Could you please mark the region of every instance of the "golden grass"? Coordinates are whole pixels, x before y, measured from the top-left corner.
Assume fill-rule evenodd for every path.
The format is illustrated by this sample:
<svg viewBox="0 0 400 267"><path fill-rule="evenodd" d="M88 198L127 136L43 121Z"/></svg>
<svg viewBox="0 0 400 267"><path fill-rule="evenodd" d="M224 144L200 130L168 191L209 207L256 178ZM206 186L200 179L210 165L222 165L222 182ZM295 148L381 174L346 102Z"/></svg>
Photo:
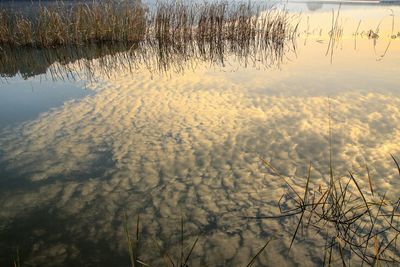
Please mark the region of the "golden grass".
<svg viewBox="0 0 400 267"><path fill-rule="evenodd" d="M232 42L232 48L238 48L281 44L284 40L293 36L292 18L286 10L280 10L272 8L263 8L264 12L260 12L262 6L254 6L250 4L239 4L224 2L196 4L183 4L179 2L165 3L160 2L152 11L142 5L139 0L133 3L126 1L118 2L111 0L107 1L96 1L88 5L78 4L70 7L60 4L54 7L48 8L42 6L34 16L28 16L17 12L4 9L0 11L0 45L44 47L52 47L62 45L80 45L93 42L140 42L144 41L155 42L162 46L167 45L179 49L189 42L196 41L200 46L210 42L219 48L225 40Z"/></svg>
<svg viewBox="0 0 400 267"><path fill-rule="evenodd" d="M131 3L127 1L120 3L113 1L98 1L88 5L81 4L70 7L60 4L54 7L48 8L41 6L39 12L33 16L28 16L17 12L4 9L0 11L0 45L47 47L52 47L60 45L83 44L90 42L121 41L135 42L143 39L145 28L145 11L138 1Z"/></svg>
<svg viewBox="0 0 400 267"><path fill-rule="evenodd" d="M25 77L46 72L47 68L52 65L59 69L50 69L51 75L59 79L66 73L70 77L76 76L82 69L91 64L89 59L100 58L102 72L109 76L117 66L127 67L130 71L140 64L144 64L152 72L184 71L189 65L199 61L223 66L227 57L233 56L243 65L255 65L267 68L279 65L287 51L295 50L295 41L298 23L296 15L291 15L284 9L223 2L198 4L164 3L160 2L151 11L138 3L133 4L110 2L95 2L90 5L78 5L73 7L59 6L48 9L42 7L35 16L30 17L4 10L0 11L0 76L9 77L19 72ZM83 62L76 71L65 65L73 61ZM83 72L91 74L92 69ZM104 60L109 54L114 56Z"/></svg>

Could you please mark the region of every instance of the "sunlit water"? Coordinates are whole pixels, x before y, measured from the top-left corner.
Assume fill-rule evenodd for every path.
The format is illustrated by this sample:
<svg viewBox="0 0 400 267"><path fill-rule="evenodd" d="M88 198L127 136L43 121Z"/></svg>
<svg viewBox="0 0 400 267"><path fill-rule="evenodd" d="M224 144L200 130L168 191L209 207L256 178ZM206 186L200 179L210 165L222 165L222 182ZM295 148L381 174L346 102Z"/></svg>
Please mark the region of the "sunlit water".
<svg viewBox="0 0 400 267"><path fill-rule="evenodd" d="M139 214L143 239L142 259L158 266L162 262L155 241L174 258L180 258L181 217L184 222L184 244L189 247L199 235L199 240L190 259L190 266L245 266L269 237L275 239L255 263L260 266L317 266L322 264L323 252L318 237L299 238L288 255L288 249L295 226L295 218L275 220L247 220L243 216L280 214L276 203L284 191L284 182L260 163L260 156L269 161L284 175L289 176L300 192L304 187L309 161L313 164L312 183L316 186L329 176L329 117L332 123L333 166L336 175L346 175L349 169L360 176L360 184L366 188L365 165L369 166L376 190L396 200L400 192L399 178L390 154L400 157L400 34L400 9L396 6L341 6L340 21L345 33L332 50L328 49L332 9L338 10L338 5L317 5L293 4L288 7L293 12L302 11L300 32L295 51L288 52L279 66L266 67L258 62L243 63L230 56L224 67L198 62L183 70L158 74L141 65L133 71L119 70L109 77L94 69L97 80L78 79L74 82L52 82L49 73L23 79L18 75L4 80L0 86L0 265L10 266L18 248L21 260L32 266L129 266L129 259L123 226L125 211L133 232ZM379 40L368 39L365 32L376 29L379 24ZM359 35L356 40L354 35L360 20Z"/></svg>

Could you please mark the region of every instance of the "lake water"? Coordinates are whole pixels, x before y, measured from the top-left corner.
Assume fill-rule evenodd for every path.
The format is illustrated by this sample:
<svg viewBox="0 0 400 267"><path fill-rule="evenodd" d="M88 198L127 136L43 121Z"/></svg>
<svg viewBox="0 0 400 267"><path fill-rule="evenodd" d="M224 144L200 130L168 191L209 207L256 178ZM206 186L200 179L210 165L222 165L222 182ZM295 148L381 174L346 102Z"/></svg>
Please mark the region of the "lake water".
<svg viewBox="0 0 400 267"><path fill-rule="evenodd" d="M174 61L165 69L160 69L151 52L147 61L139 60L132 69L117 60L118 54L93 56L81 61L40 63L33 69L20 67L9 70L3 65L0 95L0 266L10 266L18 250L21 260L28 266L130 266L124 231L124 212L130 217L128 223L133 232L139 214L143 241L142 259L158 267L162 261L154 241L175 258L180 258L181 218L184 223L184 246L189 247L200 236L190 260L190 266L245 266L269 237L274 239L256 261L256 266L322 266L324 252L318 236L296 239L292 250L288 250L296 223L296 218L253 220L242 217L279 214L277 203L285 188L283 181L261 163L260 157L266 159L300 191L305 187L308 165L312 161L312 183L315 187L329 177L329 125L331 120L333 171L337 176L347 175L349 170L359 177L361 187L369 188L364 166L368 165L376 192L385 193L389 199L398 199L400 191L399 176L391 155L400 158L400 7L384 5L341 5L340 20L344 35L331 46L329 37L332 21L332 8L336 13L339 7L335 4L289 4L288 9L301 20L295 45L287 48L281 56L268 62L252 57L242 58L232 54L226 55L223 63L189 59ZM378 39L367 38L370 29L380 34ZM334 266L342 264L336 255ZM17 60L23 61L24 54L18 54ZM393 256L399 258L398 247Z"/></svg>

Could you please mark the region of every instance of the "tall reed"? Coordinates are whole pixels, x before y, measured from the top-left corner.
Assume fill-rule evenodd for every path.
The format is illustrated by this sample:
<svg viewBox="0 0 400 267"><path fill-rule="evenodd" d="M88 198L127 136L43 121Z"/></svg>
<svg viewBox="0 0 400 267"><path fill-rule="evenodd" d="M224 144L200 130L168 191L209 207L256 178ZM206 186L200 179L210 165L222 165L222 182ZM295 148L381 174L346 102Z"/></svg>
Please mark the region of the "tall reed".
<svg viewBox="0 0 400 267"><path fill-rule="evenodd" d="M145 11L139 0L132 2L126 1L121 2L113 1L96 1L90 4L77 4L71 7L66 6L61 3L55 6L47 7L41 6L36 14L30 15L16 11L3 9L0 12L0 45L26 46L43 47L52 47L60 45L83 44L90 42L125 41L133 42L142 40L145 32Z"/></svg>
<svg viewBox="0 0 400 267"><path fill-rule="evenodd" d="M169 3L160 2L151 10L146 8L137 1L134 3L98 2L88 5L77 5L72 7L58 6L51 8L41 8L36 15L30 16L2 11L0 15L0 76L8 77L19 71L24 77L43 72L56 61L63 66L80 58L87 59L96 57L105 58L109 54L114 55L107 62L113 64L100 64L105 74L109 75L117 65L130 68L142 63L152 71L166 72L170 70L183 71L186 65L199 60L224 65L227 57L234 56L243 65L249 64L266 67L279 65L286 52L295 49L294 41L297 29L297 18L283 9L246 4L224 2L195 4ZM86 61L83 66L89 66L91 61ZM67 72L74 70L69 67L65 67Z"/></svg>
<svg viewBox="0 0 400 267"><path fill-rule="evenodd" d="M155 8L151 10L143 6L140 0L119 2L110 0L108 1L96 1L90 4L76 4L71 7L61 4L50 7L41 6L37 14L29 15L4 9L0 11L0 45L47 47L52 47L60 45L84 44L90 42L138 42L143 41L156 42L161 46L167 45L176 49L188 49L186 43L196 41L199 46L209 43L213 44L211 50L220 48L224 41L232 41L232 48L239 47L258 47L268 45L279 45L286 39L292 36L293 30L291 18L286 11L247 4L239 4L224 2L196 4L183 4L179 2L165 3L159 2Z"/></svg>

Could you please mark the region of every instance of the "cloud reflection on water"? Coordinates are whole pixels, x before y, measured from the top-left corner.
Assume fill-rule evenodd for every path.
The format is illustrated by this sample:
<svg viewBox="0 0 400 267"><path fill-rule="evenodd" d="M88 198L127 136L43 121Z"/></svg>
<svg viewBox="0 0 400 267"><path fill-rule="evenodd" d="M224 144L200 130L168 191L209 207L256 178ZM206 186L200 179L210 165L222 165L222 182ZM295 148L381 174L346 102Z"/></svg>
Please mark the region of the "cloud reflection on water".
<svg viewBox="0 0 400 267"><path fill-rule="evenodd" d="M192 238L204 230L194 255L192 265L245 265L269 235L279 237L270 246L267 253L259 258L260 262L270 266L319 265L322 255L319 247L311 246L318 236L303 244L297 244L288 258L286 252L290 242L290 219L279 221L242 221L240 215L277 213L276 202L284 189L281 181L260 165L259 156L263 156L284 174L289 176L300 190L304 187L304 180L297 178L306 175L309 160L314 164L313 178L316 185L328 176L328 96L332 105L334 172L340 175L352 170L360 177L365 177L365 164L369 164L377 191L388 190L388 197L398 197L400 186L389 153L400 155L400 118L399 77L395 76L400 56L398 42L387 59L379 63L367 51L372 43L363 41L357 53L346 47L337 53L333 65L314 55L324 52L325 47L315 43L301 49L297 60L278 70L262 71L240 68L234 60L222 72L201 64L196 70L167 76L153 76L150 72L138 70L134 75L121 71L113 78L101 77L91 87L96 93L79 101L67 102L61 107L43 114L38 118L2 133L0 139L2 169L6 175L0 182L2 228L11 225L22 233L16 238L22 241L29 236L35 241L26 256L31 263L45 265L52 259L74 262L96 262L92 255L85 255L87 245L98 252L98 259L103 259L102 252L112 250L118 259L125 256L122 216L125 208L132 217L140 212L145 232L172 248L178 248L178 224L181 210L186 219L186 234ZM40 216L46 222L54 220L55 224L33 221ZM366 178L359 183L367 187ZM65 227L56 233L57 225Z"/></svg>
<svg viewBox="0 0 400 267"><path fill-rule="evenodd" d="M208 263L224 259L227 264L232 261L244 263L262 240L262 234L282 236L283 241L276 242L272 249L279 254L268 260L290 264L282 253L290 242L277 222L245 223L238 216L259 211L263 213L274 212L274 208L266 205L278 199L283 188L281 181L261 168L258 157L267 157L283 174L295 177L305 176L307 163L310 159L315 167L314 178L328 175L328 109L327 96L298 95L294 96L271 94L268 89L286 91L285 83L274 82L264 75L254 75L243 83L223 72L210 71L205 68L195 72L166 77L153 77L144 71L133 79L131 74L121 74L117 79L105 80L95 85L96 94L77 102L69 102L57 110L42 114L39 118L3 134L1 139L2 161L7 162L7 172L12 173L15 179L28 179L23 183L3 192L1 217L10 220L49 203L76 222L68 231L79 233L91 225L85 234L91 242L103 238L113 243L123 240L121 225L113 226L121 217L122 209L127 208L130 214L141 213L147 231L166 241L176 231L174 223L167 223L172 219L178 219L180 208L188 221L188 228L195 233L203 229L209 229L196 252L195 263L203 252L209 256L201 259ZM335 173L343 174L350 169L362 174L366 163L370 164L380 190L388 190L392 197L397 195L398 183L394 178L396 174L388 153L399 154L400 132L398 125L400 118L400 98L392 93L375 93L355 90L351 92L340 92L332 97L333 137ZM300 244L291 255L292 264L308 262L312 254ZM312 89L324 91L326 83ZM304 182L293 177L300 189ZM117 248L123 251L123 245L118 243Z"/></svg>

